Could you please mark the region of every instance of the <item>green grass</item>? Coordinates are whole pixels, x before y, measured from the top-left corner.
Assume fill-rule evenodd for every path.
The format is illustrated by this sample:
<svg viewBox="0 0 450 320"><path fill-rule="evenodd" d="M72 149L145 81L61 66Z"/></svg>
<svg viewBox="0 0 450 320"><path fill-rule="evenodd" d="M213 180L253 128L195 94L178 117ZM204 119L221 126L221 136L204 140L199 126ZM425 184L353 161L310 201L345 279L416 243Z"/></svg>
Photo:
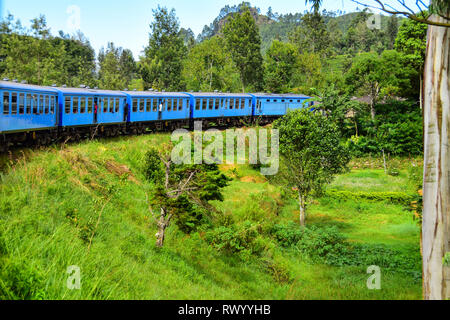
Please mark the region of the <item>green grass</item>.
<svg viewBox="0 0 450 320"><path fill-rule="evenodd" d="M0 174L0 299L421 299L421 281L410 275L395 271L383 272L381 291L373 291L366 288L367 275L363 267L337 267L314 261L294 249L284 249L266 234L262 235L268 248L262 256L251 255L227 254L217 251L204 240L203 232L185 235L173 224L168 230L165 247L159 250L155 245L156 226L147 207L146 196L151 187L144 179L142 165L147 148L169 142L169 136L163 134L85 142L63 148L55 147L39 151L29 151L8 156L2 161L9 163ZM371 244L384 244L397 249L418 249L420 232L411 215L400 206L391 204L348 201L320 198L308 206L308 225L335 226L352 242ZM224 191L225 201L214 205L233 217L236 225L248 220L266 227L281 222L297 221L298 210L294 200L284 198L280 189L272 185L256 171L245 165L241 166L221 166L222 170L234 179ZM397 177L385 176L381 170L356 170L337 178L331 187L343 190L390 191L403 191L407 182L405 170ZM81 268L82 290L67 290L67 266L76 265ZM264 261L270 258L278 269L289 274L290 281L280 281L268 269ZM112 163L114 168L124 164L132 173L116 172L110 168Z"/></svg>

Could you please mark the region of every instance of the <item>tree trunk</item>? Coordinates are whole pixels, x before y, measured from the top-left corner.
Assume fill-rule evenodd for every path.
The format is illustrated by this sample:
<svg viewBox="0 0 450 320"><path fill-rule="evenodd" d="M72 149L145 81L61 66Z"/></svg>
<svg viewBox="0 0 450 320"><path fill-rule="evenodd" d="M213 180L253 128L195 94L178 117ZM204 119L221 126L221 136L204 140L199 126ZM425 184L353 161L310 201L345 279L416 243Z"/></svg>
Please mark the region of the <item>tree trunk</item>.
<svg viewBox="0 0 450 320"><path fill-rule="evenodd" d="M449 227L450 205L450 176L449 172L450 158L449 150L450 140L449 132L450 120L450 100L449 91L450 87L449 66L450 28L429 26L428 34L427 53L424 72L424 181L423 208L423 278L424 298L428 300L450 299L450 276L449 267L443 266L443 258L449 250L450 232ZM442 18L434 16L435 21L447 22Z"/></svg>
<svg viewBox="0 0 450 320"><path fill-rule="evenodd" d="M162 248L164 244L166 227L167 228L169 226L172 215L167 215L164 209L162 207L161 210L161 215L159 220L157 224L158 226L158 231L156 235L157 240L156 243L157 247L158 247Z"/></svg>
<svg viewBox="0 0 450 320"><path fill-rule="evenodd" d="M371 118L374 122L375 118L375 105L374 107L375 103L374 98L371 97L370 104L370 108Z"/></svg>
<svg viewBox="0 0 450 320"><path fill-rule="evenodd" d="M306 224L306 210L305 197L303 197L299 190L299 201L300 217L299 215L300 220L300 224L301 226L305 226Z"/></svg>

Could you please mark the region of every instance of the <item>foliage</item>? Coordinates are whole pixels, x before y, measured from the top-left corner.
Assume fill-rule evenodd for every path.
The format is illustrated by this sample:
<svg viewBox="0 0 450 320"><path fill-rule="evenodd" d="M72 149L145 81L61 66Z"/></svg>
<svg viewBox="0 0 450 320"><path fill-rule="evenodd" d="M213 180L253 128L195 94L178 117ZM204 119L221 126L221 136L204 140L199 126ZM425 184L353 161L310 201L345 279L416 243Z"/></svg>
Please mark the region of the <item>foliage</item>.
<svg viewBox="0 0 450 320"><path fill-rule="evenodd" d="M131 51L120 47L116 48L113 43L108 43L107 50L102 49L99 54L99 62L100 66L99 75L99 84L102 89L117 90L123 90L131 84L132 80L136 78L137 68L136 62L135 62Z"/></svg>
<svg viewBox="0 0 450 320"><path fill-rule="evenodd" d="M362 192L364 191L357 192L353 192L347 191L330 189L326 191L326 197L334 198L342 200L362 200L378 202L384 202L384 201L392 203L397 204L408 206L415 198L410 194L402 192Z"/></svg>
<svg viewBox="0 0 450 320"><path fill-rule="evenodd" d="M183 73L186 84L188 90L210 92L217 90L225 92L235 92L240 90L240 79L239 72L236 68L231 58L230 53L226 50L223 38L215 36L210 39L205 40L192 48L189 53L184 65Z"/></svg>
<svg viewBox="0 0 450 320"><path fill-rule="evenodd" d="M239 70L243 93L250 84L255 90L260 90L263 79L263 71L262 67L263 59L261 53L261 39L255 22L250 12L247 8L242 14L238 13L231 17L223 29L223 33L227 48L231 54L232 59Z"/></svg>
<svg viewBox="0 0 450 320"><path fill-rule="evenodd" d="M95 54L89 43L81 33L76 34L78 38L71 38L61 33L59 38L51 35L44 16L32 20L32 26L30 30L26 30L17 19L14 25L14 17L10 15L0 23L0 72L2 77L7 77L11 79L25 80L29 83L42 85L63 84L75 86L80 84L95 85Z"/></svg>
<svg viewBox="0 0 450 320"><path fill-rule="evenodd" d="M330 38L323 16L319 13L315 12L313 13L308 13L303 16L300 24L290 36L290 42L296 45L300 53L315 53L323 56L327 54L330 48Z"/></svg>
<svg viewBox="0 0 450 320"><path fill-rule="evenodd" d="M312 112L306 109L288 112L288 114L274 123L274 128L279 130L280 148L280 153L285 169L281 171L287 188L298 188L300 211L304 211L307 200L311 192L320 193L324 185L331 182L335 175L344 171L350 159L346 147L340 144L339 133L336 126L326 117L317 112Z"/></svg>
<svg viewBox="0 0 450 320"><path fill-rule="evenodd" d="M145 55L141 62L141 73L146 88L154 88L160 90L164 90L183 91L184 85L181 80L184 59L187 53L187 49L184 44L184 41L180 35L180 31L179 22L174 9L169 12L167 8L158 6L157 10L153 10L154 20L150 26L151 31L150 35L149 44L145 49Z"/></svg>
<svg viewBox="0 0 450 320"><path fill-rule="evenodd" d="M169 159L165 161L160 152L155 148L151 148L146 155L146 159L144 171L147 179L156 185L151 194L150 205L153 208L161 208L164 214L175 218L177 224L183 232L190 233L196 229L201 223L205 213L213 209L207 203L214 200L223 201L222 189L227 186L229 179L222 173L218 169L217 165L176 165ZM170 219L166 222L169 223Z"/></svg>
<svg viewBox="0 0 450 320"><path fill-rule="evenodd" d="M282 42L275 40L267 52L265 62L265 88L267 92L280 93L288 93L292 85L291 82L293 75L297 70L299 62L299 58L295 46L291 44Z"/></svg>

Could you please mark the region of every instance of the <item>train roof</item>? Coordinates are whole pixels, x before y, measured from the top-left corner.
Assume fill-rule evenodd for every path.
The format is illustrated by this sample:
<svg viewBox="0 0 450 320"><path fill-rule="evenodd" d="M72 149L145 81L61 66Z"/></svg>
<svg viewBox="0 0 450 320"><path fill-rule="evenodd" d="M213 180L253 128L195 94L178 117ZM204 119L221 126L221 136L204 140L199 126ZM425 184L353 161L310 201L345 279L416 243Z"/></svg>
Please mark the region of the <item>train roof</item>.
<svg viewBox="0 0 450 320"><path fill-rule="evenodd" d="M283 98L290 99L288 98L295 99L308 99L312 97L300 94L286 94L260 93L255 93L254 96L258 98Z"/></svg>
<svg viewBox="0 0 450 320"><path fill-rule="evenodd" d="M25 91L30 90L38 92L48 93L57 94L57 92L55 88L47 87L40 86L27 84L10 81L0 81L0 88L6 88L4 89L14 90Z"/></svg>
<svg viewBox="0 0 450 320"><path fill-rule="evenodd" d="M157 97L163 97L168 98L172 97L179 98L186 98L190 97L187 94L178 92L170 92L150 91L124 91L121 93L128 95L132 97L137 97L135 98L142 97L148 98Z"/></svg>
<svg viewBox="0 0 450 320"><path fill-rule="evenodd" d="M51 88L61 92L65 95L78 95L99 96L110 96L127 97L123 93L119 91L107 90L98 89L84 88L78 88L58 87L51 87Z"/></svg>
<svg viewBox="0 0 450 320"><path fill-rule="evenodd" d="M215 97L220 98L228 98L226 97L233 98L251 98L253 97L249 94L241 93L226 93L212 92L214 93L208 92L190 92L186 94L188 94L194 97L211 98Z"/></svg>

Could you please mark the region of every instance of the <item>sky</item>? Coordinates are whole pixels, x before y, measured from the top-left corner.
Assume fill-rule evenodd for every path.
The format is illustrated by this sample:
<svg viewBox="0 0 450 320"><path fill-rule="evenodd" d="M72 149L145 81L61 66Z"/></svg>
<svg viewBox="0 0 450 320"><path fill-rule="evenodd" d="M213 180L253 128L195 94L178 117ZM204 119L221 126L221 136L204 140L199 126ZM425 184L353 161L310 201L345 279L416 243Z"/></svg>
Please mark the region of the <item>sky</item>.
<svg viewBox="0 0 450 320"><path fill-rule="evenodd" d="M196 35L200 34L205 24L209 25L218 16L220 9L227 5L238 5L243 0L128 0L124 1L108 0L0 0L0 16L4 17L9 13L13 14L16 19L20 19L24 26L29 27L31 19L37 17L41 14L45 15L52 34L57 35L59 30L73 35L79 29L86 36L97 53L101 47L105 47L111 40L115 45L130 49L137 59L147 44L150 30L149 25L153 19L152 12L159 5L175 9L182 28L191 28ZM249 1L252 5L260 8L262 13L266 13L270 6L274 12L282 14L289 13L303 12L308 9L304 0L255 0ZM347 12L355 11L357 7L363 8L350 0L324 0L321 8L329 10L341 10ZM405 0L413 7L416 0Z"/></svg>

